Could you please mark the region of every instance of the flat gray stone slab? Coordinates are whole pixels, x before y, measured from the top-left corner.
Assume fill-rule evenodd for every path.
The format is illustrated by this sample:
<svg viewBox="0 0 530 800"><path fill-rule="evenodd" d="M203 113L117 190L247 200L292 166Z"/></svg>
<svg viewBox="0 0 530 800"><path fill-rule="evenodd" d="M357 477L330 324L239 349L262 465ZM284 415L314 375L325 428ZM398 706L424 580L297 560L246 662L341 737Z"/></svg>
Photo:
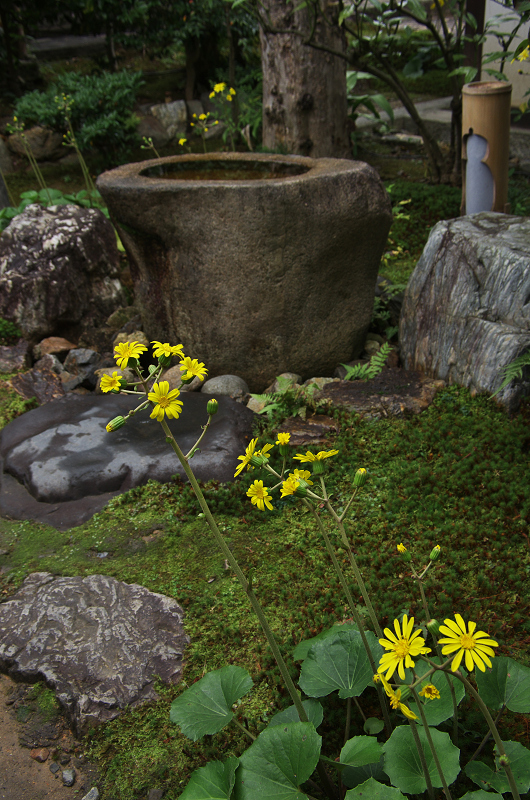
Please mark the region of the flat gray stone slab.
<svg viewBox="0 0 530 800"><path fill-rule="evenodd" d="M49 573L33 573L26 579L17 593L0 606L0 670L17 679L28 681L43 679L56 692L57 698L65 710L77 735L83 735L89 728L115 717L126 707L157 698L153 686L156 676L166 683L176 684L181 678L184 648L190 642L183 628L183 611L175 600L135 584L130 585L104 575L94 575L87 577L55 577Z"/></svg>
<svg viewBox="0 0 530 800"><path fill-rule="evenodd" d="M165 483L175 474L186 476L175 454L167 443L161 426L149 417L149 411L141 412L116 432L108 433L105 426L114 417L126 414L136 401L127 395L81 396L69 395L28 412L9 423L0 433L0 455L3 460L3 472L0 490L0 514L17 519L34 519L64 530L87 521L114 496L153 479ZM251 437L253 412L227 397L220 396L218 412L191 463L198 480L232 481L238 463L237 456L243 453ZM198 393L183 394L183 411L178 420L169 420L169 425L183 451L187 452L197 439L207 419L206 407L209 397Z"/></svg>

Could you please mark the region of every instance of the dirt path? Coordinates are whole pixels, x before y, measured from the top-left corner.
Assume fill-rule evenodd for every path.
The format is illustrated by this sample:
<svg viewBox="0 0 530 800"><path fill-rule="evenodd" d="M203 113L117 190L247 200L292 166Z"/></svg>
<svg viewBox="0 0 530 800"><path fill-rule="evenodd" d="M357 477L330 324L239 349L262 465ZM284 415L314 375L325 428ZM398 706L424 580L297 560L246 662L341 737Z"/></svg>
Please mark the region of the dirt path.
<svg viewBox="0 0 530 800"><path fill-rule="evenodd" d="M44 719L31 699L31 687L15 683L5 675L0 675L0 800L80 800L96 783L90 781L90 768L84 775L79 766L79 761L75 753L75 742L60 714L52 721ZM44 745L50 753L45 763L40 763L31 757L31 744ZM62 771L74 767L76 774L75 784L70 788L63 786ZM69 763L61 764L56 778L49 770L55 758ZM21 747L21 741L30 745Z"/></svg>

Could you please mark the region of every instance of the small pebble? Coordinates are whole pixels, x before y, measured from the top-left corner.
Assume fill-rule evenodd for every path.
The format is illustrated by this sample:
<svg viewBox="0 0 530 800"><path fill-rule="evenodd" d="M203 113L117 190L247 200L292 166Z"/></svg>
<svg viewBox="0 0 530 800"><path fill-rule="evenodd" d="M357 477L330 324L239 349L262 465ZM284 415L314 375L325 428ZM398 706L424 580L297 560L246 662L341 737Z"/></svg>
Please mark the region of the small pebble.
<svg viewBox="0 0 530 800"><path fill-rule="evenodd" d="M62 777L63 785L69 787L73 786L75 781L75 770L72 768L62 771Z"/></svg>
<svg viewBox="0 0 530 800"><path fill-rule="evenodd" d="M90 789L90 791L81 799L84 800L99 800L99 792L96 786Z"/></svg>
<svg viewBox="0 0 530 800"><path fill-rule="evenodd" d="M60 765L55 762L52 762L49 766L50 771L55 775L60 769Z"/></svg>
<svg viewBox="0 0 530 800"><path fill-rule="evenodd" d="M31 758L40 763L44 763L48 759L49 755L49 750L45 748L38 748L31 750L30 754Z"/></svg>

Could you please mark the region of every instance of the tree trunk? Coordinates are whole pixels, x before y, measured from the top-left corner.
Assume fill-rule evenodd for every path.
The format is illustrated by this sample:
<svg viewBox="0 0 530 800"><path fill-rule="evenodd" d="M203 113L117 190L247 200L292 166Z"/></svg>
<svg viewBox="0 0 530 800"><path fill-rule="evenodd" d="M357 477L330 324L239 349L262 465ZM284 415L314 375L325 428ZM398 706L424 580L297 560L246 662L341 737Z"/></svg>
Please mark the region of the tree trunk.
<svg viewBox="0 0 530 800"><path fill-rule="evenodd" d="M301 36L270 32L267 28L283 30L289 28L304 32L309 37L311 29L310 9L293 10L297 4L286 0L264 0L263 5L269 17L260 31L263 78L263 145L270 150L313 157L347 157L352 154L347 128L346 62L340 58L304 44ZM315 30L314 41L343 52L345 45L342 31L337 25L328 26L320 22Z"/></svg>

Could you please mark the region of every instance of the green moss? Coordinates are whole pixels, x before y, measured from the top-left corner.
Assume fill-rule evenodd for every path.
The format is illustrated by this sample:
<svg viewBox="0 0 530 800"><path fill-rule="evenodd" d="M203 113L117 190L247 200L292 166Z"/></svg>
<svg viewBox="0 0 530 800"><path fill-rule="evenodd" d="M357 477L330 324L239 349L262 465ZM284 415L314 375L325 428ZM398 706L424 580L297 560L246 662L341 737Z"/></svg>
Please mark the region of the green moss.
<svg viewBox="0 0 530 800"><path fill-rule="evenodd" d="M530 510L526 480L529 456L528 407L511 419L488 397L471 397L466 390L450 387L441 392L427 411L415 418L369 421L337 411L341 429L333 444L341 451L330 470L328 485L339 509L350 493L353 474L360 465L369 468L370 481L348 516L347 528L382 623L405 611L421 616L420 603L405 565L397 556L396 545L403 541L421 565L437 542L443 551L425 591L438 619L459 610L500 641L499 652L529 664L530 560L528 545ZM254 734L260 731L275 712L291 703L280 683L276 667L242 591L217 550L187 486L178 481L161 487L154 482L118 497L87 524L63 533L31 522L3 521L0 530L0 549L8 550L0 564L13 570L0 574L0 590L8 597L30 571L47 570L57 574L82 575L102 572L178 599L186 614L186 630L191 638L182 685L159 688L159 701L126 712L91 735L86 745L103 770L105 799L130 800L144 796L148 787L164 787L169 798L178 798L192 770L209 759L240 753L247 743L235 727L193 744L169 722L169 707L173 698L207 671L228 664L243 665L251 673L256 686L240 708ZM245 493L250 481L263 476L253 470L232 485L209 484L205 489L216 510L216 518L244 572L254 568L254 585L294 676L300 667L290 657L296 643L349 616L312 518L294 500L275 501L275 513L261 513L251 506ZM331 697L326 702L326 752L334 757L340 744L338 730L341 706ZM509 736L525 732L520 714L509 717ZM330 526L339 556L348 574L347 558ZM366 714L374 713L369 696L360 700ZM351 731L361 733L361 723L355 717ZM464 717L462 725L472 731L472 723ZM102 550L110 554L103 560L96 556Z"/></svg>

